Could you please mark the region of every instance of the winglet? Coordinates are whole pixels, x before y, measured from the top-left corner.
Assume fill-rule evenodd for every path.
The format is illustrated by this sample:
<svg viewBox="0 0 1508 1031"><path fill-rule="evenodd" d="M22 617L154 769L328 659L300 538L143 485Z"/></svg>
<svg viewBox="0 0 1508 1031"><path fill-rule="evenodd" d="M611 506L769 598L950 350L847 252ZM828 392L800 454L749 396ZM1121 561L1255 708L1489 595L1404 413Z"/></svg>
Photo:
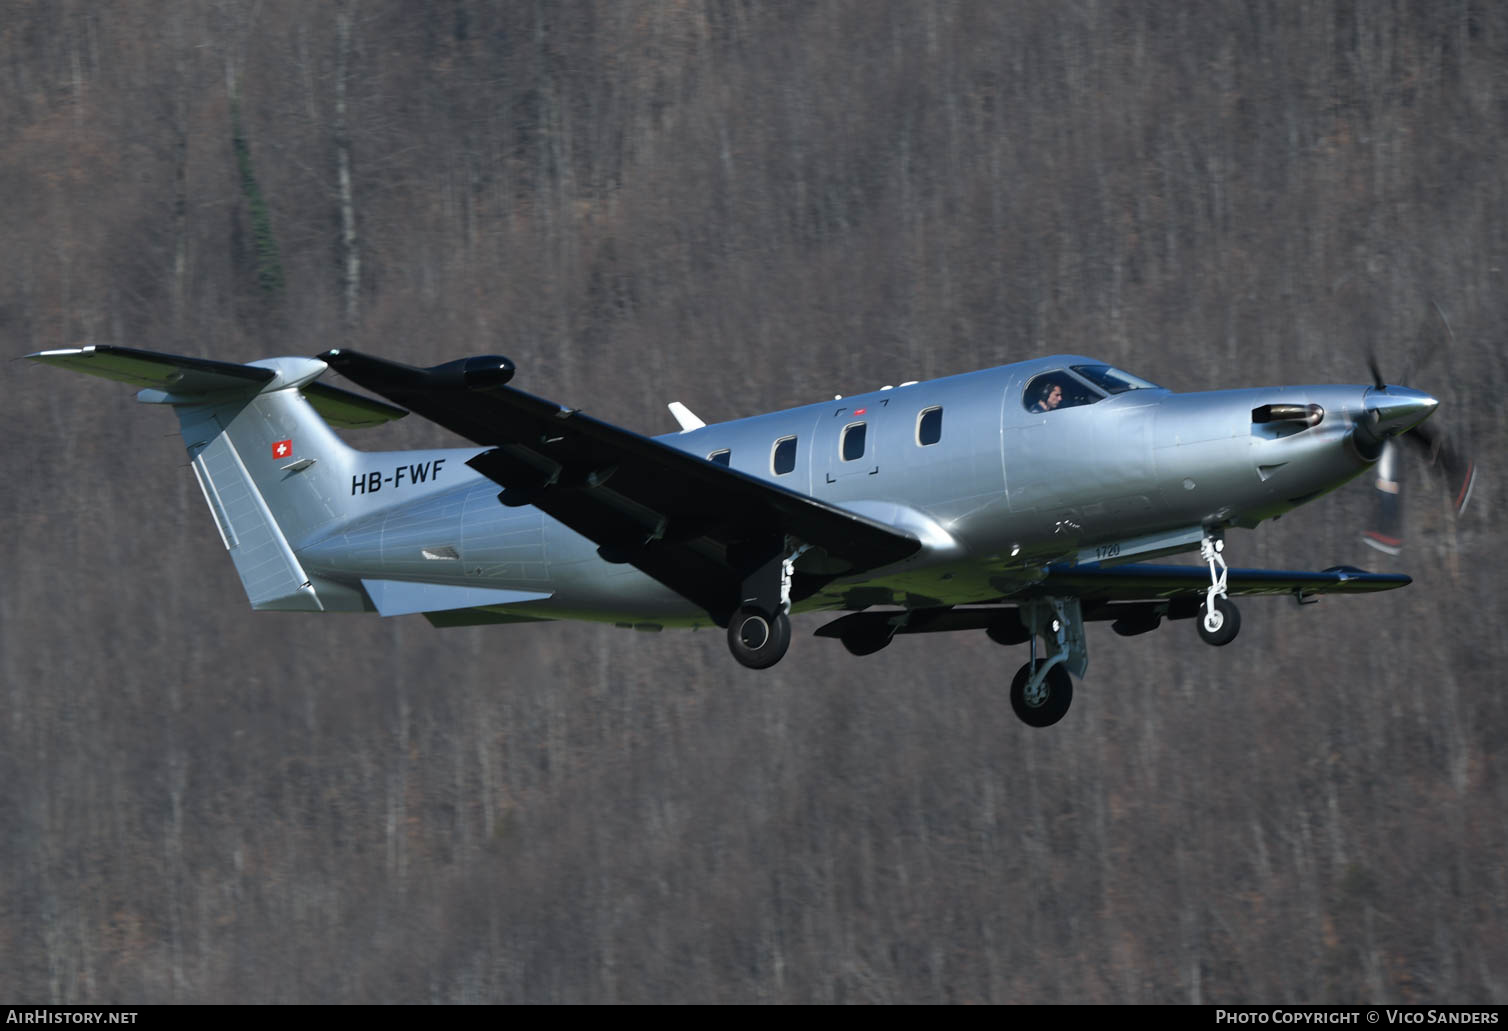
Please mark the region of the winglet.
<svg viewBox="0 0 1508 1031"><path fill-rule="evenodd" d="M667 407L681 427L681 432L688 432L705 427L706 423L689 410L684 404L678 401L669 402Z"/></svg>

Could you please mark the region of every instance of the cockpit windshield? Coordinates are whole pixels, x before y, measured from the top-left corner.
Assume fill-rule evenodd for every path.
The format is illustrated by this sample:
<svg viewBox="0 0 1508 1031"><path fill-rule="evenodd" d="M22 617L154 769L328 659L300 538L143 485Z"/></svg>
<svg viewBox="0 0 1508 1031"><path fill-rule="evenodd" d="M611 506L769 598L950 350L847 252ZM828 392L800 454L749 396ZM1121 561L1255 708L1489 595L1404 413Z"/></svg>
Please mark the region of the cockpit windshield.
<svg viewBox="0 0 1508 1031"><path fill-rule="evenodd" d="M1070 368L1111 395L1138 389L1157 389L1155 384L1110 366L1106 365L1075 365Z"/></svg>
<svg viewBox="0 0 1508 1031"><path fill-rule="evenodd" d="M1040 374L1029 382L1023 394L1023 405L1030 413L1041 413L1093 404L1108 396L1141 389L1158 389L1156 385L1115 368L1102 364L1070 365L1071 372L1061 369Z"/></svg>

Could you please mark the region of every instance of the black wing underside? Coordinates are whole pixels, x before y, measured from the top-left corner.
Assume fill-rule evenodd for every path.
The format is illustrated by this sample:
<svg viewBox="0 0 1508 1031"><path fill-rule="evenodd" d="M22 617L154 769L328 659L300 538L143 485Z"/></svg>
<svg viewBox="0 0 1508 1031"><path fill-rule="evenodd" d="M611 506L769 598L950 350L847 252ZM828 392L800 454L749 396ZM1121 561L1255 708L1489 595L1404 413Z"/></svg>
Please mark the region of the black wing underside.
<svg viewBox="0 0 1508 1031"><path fill-rule="evenodd" d="M1075 566L1048 566L1048 578L1035 588L1036 592L1109 600L1143 600L1202 595L1210 584L1210 573L1205 566L1130 564L1106 567L1091 564ZM1226 585L1230 595L1368 593L1401 587L1413 582L1406 574L1372 573L1352 567L1333 567L1321 572L1230 568Z"/></svg>
<svg viewBox="0 0 1508 1031"><path fill-rule="evenodd" d="M1110 567L1053 565L1044 580L1012 598L1020 601L1043 596L1078 597L1085 621L1111 621L1118 633L1127 636L1157 628L1162 618L1178 619L1195 617L1211 581L1206 566L1128 564ZM1006 603L948 608L853 613L818 628L816 636L861 639L882 635L985 629L1000 643L1026 642L1028 635L1016 613L1018 606L1003 598ZM1230 596L1289 595L1304 600L1314 595L1368 593L1399 588L1412 582L1403 574L1371 573L1352 567L1335 567L1321 572L1230 568L1227 578L1227 591Z"/></svg>
<svg viewBox="0 0 1508 1031"><path fill-rule="evenodd" d="M468 463L503 488L498 499L505 505L532 505L594 542L605 560L629 563L702 608L721 625L738 605L747 580L781 554L788 537L821 550L819 572L798 573L791 592L793 602L808 596L833 577L888 565L914 554L921 546L915 538L869 519L769 483L505 385L513 369L506 359L466 359L425 370L341 349L320 355L321 359L358 384L489 449Z"/></svg>

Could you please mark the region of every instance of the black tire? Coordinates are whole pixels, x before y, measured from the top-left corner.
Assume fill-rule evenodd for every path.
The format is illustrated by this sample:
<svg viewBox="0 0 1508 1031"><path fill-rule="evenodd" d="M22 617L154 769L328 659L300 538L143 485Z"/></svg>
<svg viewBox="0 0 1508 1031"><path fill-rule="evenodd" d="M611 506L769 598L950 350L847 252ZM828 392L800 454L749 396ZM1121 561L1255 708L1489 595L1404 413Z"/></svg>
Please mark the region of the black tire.
<svg viewBox="0 0 1508 1031"><path fill-rule="evenodd" d="M1224 646L1234 640L1239 633L1241 622L1239 610L1235 604L1226 598L1215 598L1216 614L1220 616L1220 626L1212 631L1206 628L1205 619L1207 608L1205 603L1200 603L1197 619L1197 626L1200 637L1206 643L1212 646Z"/></svg>
<svg viewBox="0 0 1508 1031"><path fill-rule="evenodd" d="M1072 680L1068 672L1060 662L1049 670L1042 684L1041 697L1029 704L1024 692L1033 671L1032 663L1023 664L1013 680L1010 692L1010 700L1014 712L1023 722L1032 727L1048 727L1063 719L1071 704L1073 692ZM1047 660L1037 660L1037 667L1041 666Z"/></svg>
<svg viewBox="0 0 1508 1031"><path fill-rule="evenodd" d="M736 611L729 621L727 635L730 652L739 663L750 669L766 669L779 662L789 647L791 633L789 617L784 611L772 616L753 606L744 606Z"/></svg>

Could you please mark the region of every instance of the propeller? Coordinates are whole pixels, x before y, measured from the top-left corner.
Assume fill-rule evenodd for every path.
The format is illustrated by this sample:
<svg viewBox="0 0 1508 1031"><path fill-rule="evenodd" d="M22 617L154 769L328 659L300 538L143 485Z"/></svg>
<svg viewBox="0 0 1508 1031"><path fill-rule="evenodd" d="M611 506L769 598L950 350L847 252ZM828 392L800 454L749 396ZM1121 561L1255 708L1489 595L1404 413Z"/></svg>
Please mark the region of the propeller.
<svg viewBox="0 0 1508 1031"><path fill-rule="evenodd" d="M1370 525L1361 534L1364 544L1390 555L1400 554L1405 542L1401 502L1403 470L1402 447L1412 447L1444 482L1452 497L1455 514L1459 517L1465 510L1470 500L1476 477L1476 464L1464 451L1452 444L1446 431L1431 422L1422 422L1401 434L1389 435L1380 440L1381 452L1376 468L1377 502ZM1424 358L1412 372L1418 372L1455 340L1445 313L1432 301L1433 310L1445 334L1429 331L1434 319L1427 316L1420 335ZM1376 392L1381 396L1400 392L1406 388L1388 387L1374 353L1367 361ZM1358 426L1358 434L1366 435L1364 426Z"/></svg>

